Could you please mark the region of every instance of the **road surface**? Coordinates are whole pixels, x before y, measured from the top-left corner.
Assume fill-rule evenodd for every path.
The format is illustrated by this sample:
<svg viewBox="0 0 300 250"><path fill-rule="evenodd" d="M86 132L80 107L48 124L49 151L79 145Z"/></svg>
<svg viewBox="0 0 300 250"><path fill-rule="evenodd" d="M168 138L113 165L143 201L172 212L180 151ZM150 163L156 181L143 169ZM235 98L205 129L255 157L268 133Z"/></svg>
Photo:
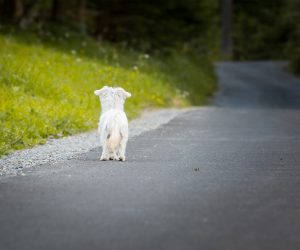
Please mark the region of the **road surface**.
<svg viewBox="0 0 300 250"><path fill-rule="evenodd" d="M230 250L239 249L282 249L287 250L300 249L300 80L286 73L282 63L262 62L250 62L248 63L219 63L216 67L219 78L220 90L211 106L196 109L180 115L162 127L143 134L129 141L127 157L128 162L98 162L99 149L84 154L77 160L71 160L52 166L43 166L27 172L25 176L7 177L0 178L0 249L73 249L126 249L130 250L155 249L185 250L194 249L226 249Z"/></svg>

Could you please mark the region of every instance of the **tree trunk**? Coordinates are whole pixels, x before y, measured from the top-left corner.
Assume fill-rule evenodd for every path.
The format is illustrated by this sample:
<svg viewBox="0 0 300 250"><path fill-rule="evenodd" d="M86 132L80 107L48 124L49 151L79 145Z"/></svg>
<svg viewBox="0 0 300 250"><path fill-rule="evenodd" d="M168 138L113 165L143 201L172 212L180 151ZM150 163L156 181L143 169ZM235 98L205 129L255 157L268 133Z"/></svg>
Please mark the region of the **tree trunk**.
<svg viewBox="0 0 300 250"><path fill-rule="evenodd" d="M86 34L86 1L84 0L80 0L79 3L78 18L79 16L79 26L81 33Z"/></svg>
<svg viewBox="0 0 300 250"><path fill-rule="evenodd" d="M22 0L4 0L2 6L1 15L11 21L18 21L22 16L24 11L23 7Z"/></svg>
<svg viewBox="0 0 300 250"><path fill-rule="evenodd" d="M51 20L56 21L60 21L62 17L62 1L60 0L53 0L52 3Z"/></svg>
<svg viewBox="0 0 300 250"><path fill-rule="evenodd" d="M222 34L221 43L221 47L222 53L225 58L231 58L232 54L232 14L233 0L221 0L221 26Z"/></svg>
<svg viewBox="0 0 300 250"><path fill-rule="evenodd" d="M20 27L24 29L31 25L37 18L39 14L40 6L40 1L35 1L37 2L33 2L31 6L27 6L26 14L24 15L20 21Z"/></svg>

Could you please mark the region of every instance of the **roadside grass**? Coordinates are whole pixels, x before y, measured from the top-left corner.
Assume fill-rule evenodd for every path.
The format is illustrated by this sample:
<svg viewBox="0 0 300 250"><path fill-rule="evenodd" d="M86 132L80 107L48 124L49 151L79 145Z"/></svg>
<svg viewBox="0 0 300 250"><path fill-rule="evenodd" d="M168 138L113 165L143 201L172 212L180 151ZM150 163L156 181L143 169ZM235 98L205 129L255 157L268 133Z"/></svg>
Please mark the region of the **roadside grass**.
<svg viewBox="0 0 300 250"><path fill-rule="evenodd" d="M96 128L99 117L100 107L98 98L94 96L93 91L105 85L121 86L133 94L133 97L126 101L126 111L129 117L133 119L142 109L175 106L179 107L203 104L216 88L213 67L210 61L206 58L199 59L194 56L174 51L167 55L143 54L131 49L125 49L67 31L58 33L52 32L45 32L15 31L2 29L0 33L0 145L0 156L7 154L13 150L21 149L43 143L50 137L56 138Z"/></svg>

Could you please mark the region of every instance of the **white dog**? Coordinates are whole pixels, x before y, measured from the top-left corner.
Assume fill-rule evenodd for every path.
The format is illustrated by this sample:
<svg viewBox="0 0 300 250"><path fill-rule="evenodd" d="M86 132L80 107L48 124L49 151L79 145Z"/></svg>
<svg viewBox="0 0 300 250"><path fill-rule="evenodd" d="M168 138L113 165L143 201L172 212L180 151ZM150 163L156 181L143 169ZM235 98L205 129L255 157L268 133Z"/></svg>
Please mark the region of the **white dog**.
<svg viewBox="0 0 300 250"><path fill-rule="evenodd" d="M100 137L102 148L102 154L100 160L118 160L125 161L125 155L126 147L128 139L128 121L126 115L124 111L124 105L125 99L131 97L130 93L119 87L115 88L105 86L99 90L95 90L95 95L99 96L101 104L101 113L99 123L98 130Z"/></svg>

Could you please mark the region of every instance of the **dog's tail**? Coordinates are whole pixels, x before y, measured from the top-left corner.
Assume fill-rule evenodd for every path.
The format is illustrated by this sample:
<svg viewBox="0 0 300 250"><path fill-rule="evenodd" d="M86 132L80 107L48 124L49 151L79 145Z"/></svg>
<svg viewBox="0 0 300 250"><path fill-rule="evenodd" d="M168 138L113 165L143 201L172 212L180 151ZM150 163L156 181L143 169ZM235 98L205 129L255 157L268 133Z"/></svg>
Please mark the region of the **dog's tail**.
<svg viewBox="0 0 300 250"><path fill-rule="evenodd" d="M108 148L110 151L114 151L118 145L119 145L121 140L121 136L119 127L115 125L116 126L112 126L109 130L109 132L107 136L107 144Z"/></svg>

